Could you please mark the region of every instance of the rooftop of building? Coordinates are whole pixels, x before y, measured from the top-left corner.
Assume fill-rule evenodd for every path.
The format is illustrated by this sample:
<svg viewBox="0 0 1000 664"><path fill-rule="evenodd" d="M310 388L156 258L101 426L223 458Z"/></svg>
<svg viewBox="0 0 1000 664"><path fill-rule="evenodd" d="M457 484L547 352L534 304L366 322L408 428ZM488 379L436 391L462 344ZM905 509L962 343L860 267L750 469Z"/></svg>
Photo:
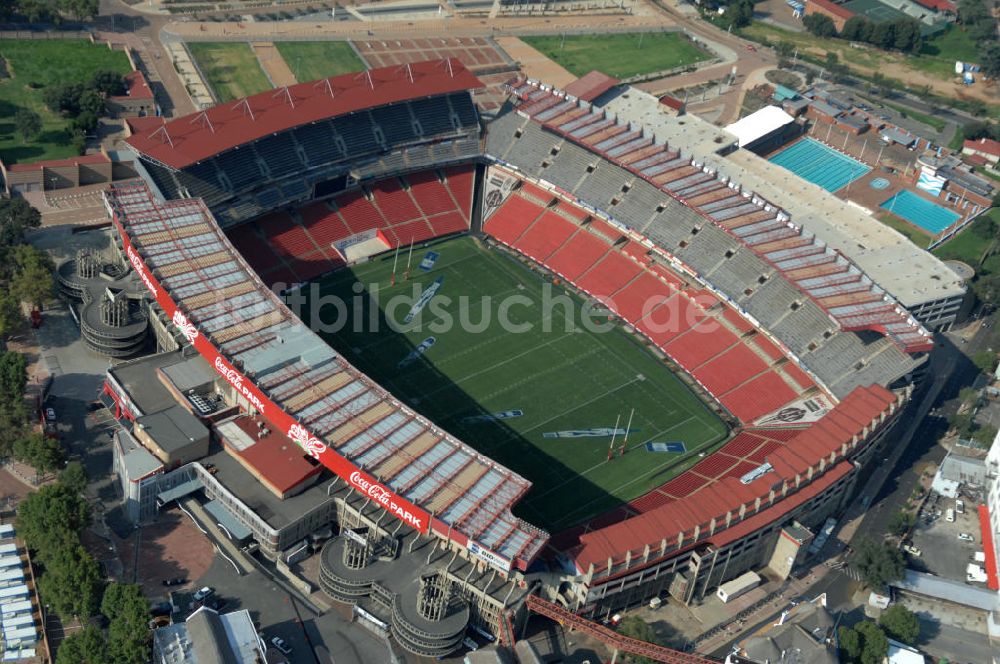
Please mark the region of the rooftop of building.
<svg viewBox="0 0 1000 664"><path fill-rule="evenodd" d="M593 70L569 84L565 87L565 92L584 101L592 101L609 90L620 82L619 79L609 76L597 70Z"/></svg>
<svg viewBox="0 0 1000 664"><path fill-rule="evenodd" d="M794 118L778 106L768 105L742 118L736 122L726 126L726 131L736 136L741 147L768 135L784 126L794 122Z"/></svg>
<svg viewBox="0 0 1000 664"><path fill-rule="evenodd" d="M135 423L136 427L151 437L168 454L181 449L197 441L206 439L208 435L208 430L202 422L183 407L175 403L168 407L156 412L138 417Z"/></svg>
<svg viewBox="0 0 1000 664"><path fill-rule="evenodd" d="M833 630L834 621L825 608L818 602L812 601L797 605L783 615L778 623L769 623L745 640L742 645L741 654L755 662L769 662L773 664L835 664L839 661L834 648L825 642Z"/></svg>
<svg viewBox="0 0 1000 664"><path fill-rule="evenodd" d="M821 8L828 13L843 19L848 19L855 15L854 12L830 0L810 0L810 3L817 7Z"/></svg>
<svg viewBox="0 0 1000 664"><path fill-rule="evenodd" d="M163 468L163 464L151 453L147 450L125 429L118 429L114 435L117 443L123 451L122 458L126 470L129 481L136 481L152 474Z"/></svg>
<svg viewBox="0 0 1000 664"><path fill-rule="evenodd" d="M125 75L124 79L126 87L126 95L111 96L112 99L139 99L154 100L154 95L143 73L137 69Z"/></svg>
<svg viewBox="0 0 1000 664"><path fill-rule="evenodd" d="M108 374L114 378L128 394L134 405L144 414L154 413L175 404L175 400L167 388L161 381L156 379L157 370L186 360L180 352L168 352L145 356L131 361L118 364L108 369ZM200 362L205 362L199 357Z"/></svg>
<svg viewBox="0 0 1000 664"><path fill-rule="evenodd" d="M963 149L973 151L980 152L1000 157L1000 141L990 139L983 137L983 138L972 140L965 140L963 144Z"/></svg>
<svg viewBox="0 0 1000 664"><path fill-rule="evenodd" d="M210 449L210 454L198 461L203 465L215 464L214 478L270 526L278 530L299 519L305 514L331 499L327 492L327 485L336 479L328 471L323 471L318 483L291 497L281 499L265 486L230 453L220 446L213 445Z"/></svg>
<svg viewBox="0 0 1000 664"><path fill-rule="evenodd" d="M938 599L987 612L1000 611L1000 594L985 588L974 587L962 582L943 578L930 574L922 573L907 569L902 580L889 582L891 586L897 589Z"/></svg>
<svg viewBox="0 0 1000 664"><path fill-rule="evenodd" d="M76 156L62 159L58 159L39 161L28 163L17 163L6 166L7 171L13 173L35 171L47 168L58 168L79 165L89 165L107 163L111 161L108 156L102 153L97 153L88 155Z"/></svg>
<svg viewBox="0 0 1000 664"><path fill-rule="evenodd" d="M219 434L233 451L238 456L259 475L261 479L279 493L284 494L320 472L323 468L315 463L309 461L301 447L282 434L268 429L263 425L263 421L247 417L240 417L218 426Z"/></svg>
<svg viewBox="0 0 1000 664"><path fill-rule="evenodd" d="M183 622L160 628L152 632L161 664L256 664L263 659L259 638L248 610L243 610L220 614L208 607L201 607Z"/></svg>

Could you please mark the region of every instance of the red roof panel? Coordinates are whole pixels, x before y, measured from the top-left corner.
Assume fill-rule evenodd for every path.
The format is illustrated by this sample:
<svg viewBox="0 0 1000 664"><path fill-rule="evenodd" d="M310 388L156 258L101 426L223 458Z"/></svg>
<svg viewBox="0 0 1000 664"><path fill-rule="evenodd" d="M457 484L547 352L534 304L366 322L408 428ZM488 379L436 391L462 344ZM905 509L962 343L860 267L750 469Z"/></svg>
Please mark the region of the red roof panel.
<svg viewBox="0 0 1000 664"><path fill-rule="evenodd" d="M154 130L145 129L126 140L138 152L174 168L183 168L224 151L291 128L369 108L449 93L482 88L483 84L456 59L419 62L410 65L380 68L357 74L348 74L264 92L236 101L218 105L205 111L163 122Z"/></svg>

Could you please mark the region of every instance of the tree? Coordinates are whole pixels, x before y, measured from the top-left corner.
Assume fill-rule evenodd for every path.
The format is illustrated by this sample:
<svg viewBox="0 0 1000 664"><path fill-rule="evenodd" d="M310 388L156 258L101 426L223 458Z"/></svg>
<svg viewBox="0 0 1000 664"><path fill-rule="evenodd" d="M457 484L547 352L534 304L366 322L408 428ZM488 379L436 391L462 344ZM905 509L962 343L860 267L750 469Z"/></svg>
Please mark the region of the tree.
<svg viewBox="0 0 1000 664"><path fill-rule="evenodd" d="M16 459L31 466L40 474L45 474L59 469L64 465L65 455L62 447L59 442L40 433L32 433L15 440L13 447L13 454Z"/></svg>
<svg viewBox="0 0 1000 664"><path fill-rule="evenodd" d="M1 351L0 356L0 403L10 404L23 402L24 394L27 383L27 360L23 354L13 351Z"/></svg>
<svg viewBox="0 0 1000 664"><path fill-rule="evenodd" d="M785 41L780 41L775 44L774 49L777 55L782 58L789 58L795 53L795 47L793 43Z"/></svg>
<svg viewBox="0 0 1000 664"><path fill-rule="evenodd" d="M989 216L983 215L973 224L970 230L975 236L981 239L986 240L992 239L997 233L997 223Z"/></svg>
<svg viewBox="0 0 1000 664"><path fill-rule="evenodd" d="M893 22L894 27L893 32L894 41L893 47L901 51L915 53L919 51L921 46L921 40L919 24L915 19L908 17L904 17Z"/></svg>
<svg viewBox="0 0 1000 664"><path fill-rule="evenodd" d="M80 531L89 523L89 508L81 496L62 484L58 483L44 486L37 492L29 494L18 506L17 526L19 535L23 538L28 547L36 551L42 563L47 565L47 559L57 551L67 549L78 543Z"/></svg>
<svg viewBox="0 0 1000 664"><path fill-rule="evenodd" d="M51 258L48 254L29 245L22 245L13 248L10 258L14 271L9 287L12 294L21 301L37 305L51 298L54 293L54 266Z"/></svg>
<svg viewBox="0 0 1000 664"><path fill-rule="evenodd" d="M979 46L979 58L983 73L993 79L1000 77L1000 42L994 41L989 41Z"/></svg>
<svg viewBox="0 0 1000 664"><path fill-rule="evenodd" d="M5 291L0 291L0 338L16 329L20 324L22 320L21 311L15 298Z"/></svg>
<svg viewBox="0 0 1000 664"><path fill-rule="evenodd" d="M838 637L841 662L856 662L860 659L861 653L861 638L857 631L849 627L840 627L838 630Z"/></svg>
<svg viewBox="0 0 1000 664"><path fill-rule="evenodd" d="M75 494L81 494L86 489L88 478L86 471L82 464L77 461L70 461L65 467L59 475L59 483Z"/></svg>
<svg viewBox="0 0 1000 664"><path fill-rule="evenodd" d="M41 223L41 214L21 197L8 198L0 198L0 247L6 247L23 243L27 230L39 227Z"/></svg>
<svg viewBox="0 0 1000 664"><path fill-rule="evenodd" d="M124 78L115 71L106 70L102 70L95 73L91 81L91 88L96 90L106 96L114 96L126 94L127 90Z"/></svg>
<svg viewBox="0 0 1000 664"><path fill-rule="evenodd" d="M866 620L858 624L855 628L861 639L862 646L860 660L861 664L882 664L885 657L888 651L888 641L883 631L874 622Z"/></svg>
<svg viewBox="0 0 1000 664"><path fill-rule="evenodd" d="M978 351L973 357L973 362L983 373L992 374L996 368L997 364L996 352L985 350Z"/></svg>
<svg viewBox="0 0 1000 664"><path fill-rule="evenodd" d="M861 15L854 15L846 21L843 29L840 34L841 39L858 42L868 42L871 37L872 24L867 18Z"/></svg>
<svg viewBox="0 0 1000 664"><path fill-rule="evenodd" d="M864 583L874 589L882 589L891 581L901 579L905 568L905 564L902 554L896 549L884 543L877 543L869 539L864 539L859 544L852 564L859 572Z"/></svg>
<svg viewBox="0 0 1000 664"><path fill-rule="evenodd" d="M15 128L17 132L21 134L24 143L38 134L42 128L42 119L38 114L29 109L19 109L15 115Z"/></svg>
<svg viewBox="0 0 1000 664"><path fill-rule="evenodd" d="M105 109L105 101L101 92L95 89L85 89L80 94L77 103L80 113L90 113L96 116L102 114Z"/></svg>
<svg viewBox="0 0 1000 664"><path fill-rule="evenodd" d="M879 624L889 637L906 644L912 645L918 640L920 632L920 624L916 615L902 604L892 604L882 615L879 620Z"/></svg>
<svg viewBox="0 0 1000 664"><path fill-rule="evenodd" d="M754 6L752 0L736 0L738 1L730 5L731 18L733 27L737 28L749 26L752 22L754 11Z"/></svg>
<svg viewBox="0 0 1000 664"><path fill-rule="evenodd" d="M803 22L804 27L812 34L819 37L834 37L837 33L835 25L830 17L822 14L809 14L804 17Z"/></svg>
<svg viewBox="0 0 1000 664"><path fill-rule="evenodd" d="M101 605L101 613L109 619L108 640L108 658L116 664L145 664L148 660L148 649L146 645L146 632L148 617L148 602L138 585L112 583L105 590Z"/></svg>
<svg viewBox="0 0 1000 664"><path fill-rule="evenodd" d="M871 31L871 35L870 39L871 43L884 49L888 49L892 48L895 42L895 27L893 23L885 21L873 24Z"/></svg>
<svg viewBox="0 0 1000 664"><path fill-rule="evenodd" d="M913 515L908 512L898 511L891 518L888 525L889 532L894 535L901 536L908 532L912 527L915 521Z"/></svg>
<svg viewBox="0 0 1000 664"><path fill-rule="evenodd" d="M99 119L96 113L89 111L83 111L70 123L70 129L72 133L86 135L95 133L99 123Z"/></svg>
<svg viewBox="0 0 1000 664"><path fill-rule="evenodd" d="M74 617L87 618L95 613L98 607L103 580L100 568L96 560L77 542L55 549L47 554L44 563L44 571L38 579L39 592L44 602L52 607L53 611L65 622Z"/></svg>
<svg viewBox="0 0 1000 664"><path fill-rule="evenodd" d="M47 86L43 92L43 102L54 112L60 113L65 116L75 116L80 110L79 101L85 87L78 83L66 83L61 85Z"/></svg>
<svg viewBox="0 0 1000 664"><path fill-rule="evenodd" d="M58 0L58 6L59 10L70 14L79 20L91 19L97 15L99 7L99 0Z"/></svg>
<svg viewBox="0 0 1000 664"><path fill-rule="evenodd" d="M60 643L57 653L56 664L104 664L108 661L107 646L103 633L91 624L68 636Z"/></svg>
<svg viewBox="0 0 1000 664"><path fill-rule="evenodd" d="M626 636L646 642L656 644L658 643L656 634L652 627L639 617L634 616L627 616L623 619L618 628L618 632ZM639 664L652 664L652 660L642 657L637 657L633 656L629 661Z"/></svg>

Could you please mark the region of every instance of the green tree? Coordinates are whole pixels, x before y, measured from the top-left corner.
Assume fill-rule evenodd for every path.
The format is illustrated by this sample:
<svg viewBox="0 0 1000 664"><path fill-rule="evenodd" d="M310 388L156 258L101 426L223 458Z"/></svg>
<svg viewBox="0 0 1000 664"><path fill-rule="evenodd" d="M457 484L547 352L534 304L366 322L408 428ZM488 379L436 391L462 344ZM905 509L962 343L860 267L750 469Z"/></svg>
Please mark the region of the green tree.
<svg viewBox="0 0 1000 664"><path fill-rule="evenodd" d="M38 114L29 109L21 109L16 112L14 119L16 131L22 136L22 141L26 142L37 135L42 130L42 119Z"/></svg>
<svg viewBox="0 0 1000 664"><path fill-rule="evenodd" d="M13 248L9 261L13 264L14 273L10 281L10 292L21 301L38 305L51 298L54 294L54 265L51 258L48 254L29 245L22 245Z"/></svg>
<svg viewBox="0 0 1000 664"><path fill-rule="evenodd" d="M79 113L90 113L96 116L101 115L105 109L105 101L101 92L95 89L85 89L80 95L78 99Z"/></svg>
<svg viewBox="0 0 1000 664"><path fill-rule="evenodd" d="M870 39L871 43L881 48L886 49L892 48L895 42L895 27L893 23L885 21L873 24Z"/></svg>
<svg viewBox="0 0 1000 664"><path fill-rule="evenodd" d="M979 58L983 73L993 79L1000 78L1000 42L994 41L989 41L979 46Z"/></svg>
<svg viewBox="0 0 1000 664"><path fill-rule="evenodd" d="M855 628L861 638L862 646L860 660L861 664L883 664L883 661L888 651L888 641L883 631L874 622L866 620L858 624Z"/></svg>
<svg viewBox="0 0 1000 664"><path fill-rule="evenodd" d="M792 57L795 51L795 47L793 43L786 41L779 41L774 45L774 49L777 55L782 58L788 58Z"/></svg>
<svg viewBox="0 0 1000 664"><path fill-rule="evenodd" d="M34 208L21 197L0 198L0 247L6 247L23 243L27 231L39 227L41 223L41 216L38 210Z"/></svg>
<svg viewBox="0 0 1000 664"><path fill-rule="evenodd" d="M821 14L807 14L803 20L803 26L813 35L826 38L837 36L837 30L831 18L825 15Z"/></svg>
<svg viewBox="0 0 1000 664"><path fill-rule="evenodd" d="M972 359L974 363L983 373L992 374L996 368L997 364L997 357L995 352L985 349L975 353Z"/></svg>
<svg viewBox="0 0 1000 664"><path fill-rule="evenodd" d="M101 613L109 619L108 640L108 649L111 661L117 664L145 664L148 660L148 649L146 645L149 601L143 596L140 586L133 584L122 584L112 583L105 590L101 605Z"/></svg>
<svg viewBox="0 0 1000 664"><path fill-rule="evenodd" d="M85 135L94 133L99 125L99 119L96 113L89 111L83 111L71 122L70 128L71 132Z"/></svg>
<svg viewBox="0 0 1000 664"><path fill-rule="evenodd" d="M60 11L67 13L79 20L91 19L97 15L99 8L99 0L58 0L58 6Z"/></svg>
<svg viewBox="0 0 1000 664"><path fill-rule="evenodd" d="M54 549L45 556L44 569L38 580L38 588L43 602L51 606L53 611L65 621L74 617L88 618L95 613L98 607L103 580L100 568L95 559L77 542Z"/></svg>
<svg viewBox="0 0 1000 664"><path fill-rule="evenodd" d="M91 87L106 96L125 95L127 90L124 77L114 71L106 70L101 70L94 74L91 81Z"/></svg>
<svg viewBox="0 0 1000 664"><path fill-rule="evenodd" d="M865 17L861 15L854 15L846 21L843 29L840 34L841 39L857 42L870 42L872 25L870 21Z"/></svg>
<svg viewBox="0 0 1000 664"><path fill-rule="evenodd" d="M19 403L23 401L27 380L27 360L23 354L13 351L1 351L0 356L0 403Z"/></svg>
<svg viewBox="0 0 1000 664"><path fill-rule="evenodd" d="M729 12L731 12L731 18L733 27L738 28L749 26L753 20L754 8L753 0L736 0L738 1L730 5Z"/></svg>
<svg viewBox="0 0 1000 664"><path fill-rule="evenodd" d="M859 543L851 565L859 572L864 583L871 588L878 590L883 588L891 581L901 579L905 568L905 564L902 554L895 548L883 543L877 543L870 539L864 539Z"/></svg>
<svg viewBox="0 0 1000 664"><path fill-rule="evenodd" d="M902 511L897 511L890 519L888 527L890 533L897 536L902 536L912 528L915 520L912 514Z"/></svg>
<svg viewBox="0 0 1000 664"><path fill-rule="evenodd" d="M915 53L919 51L921 46L921 38L919 24L914 18L906 17L894 21L894 26L893 35L894 39L893 46L898 50L906 52Z"/></svg>
<svg viewBox="0 0 1000 664"><path fill-rule="evenodd" d="M8 292L3 289L0 293L0 338L12 332L20 325L23 318L17 300Z"/></svg>
<svg viewBox="0 0 1000 664"><path fill-rule="evenodd" d="M838 637L840 656L841 661L847 663L853 663L859 661L861 654L861 638L857 631L852 628L843 626L838 628Z"/></svg>
<svg viewBox="0 0 1000 664"><path fill-rule="evenodd" d="M86 471L82 464L77 461L70 461L65 467L59 475L59 483L75 494L81 494L86 489L88 478Z"/></svg>
<svg viewBox="0 0 1000 664"><path fill-rule="evenodd" d="M103 632L92 625L88 625L82 629L68 636L60 643L57 651L56 664L106 664L108 660L107 646Z"/></svg>
<svg viewBox="0 0 1000 664"><path fill-rule="evenodd" d="M63 467L65 460L65 453L59 441L48 437L40 433L31 433L16 440L13 446L13 454L16 459L31 466L40 474L47 474Z"/></svg>
<svg viewBox="0 0 1000 664"><path fill-rule="evenodd" d="M36 492L29 494L18 506L17 526L19 535L23 538L29 548L37 552L41 562L45 563L54 552L67 549L78 543L78 535L89 522L89 508L81 496L64 485L58 483L44 486Z"/></svg>
<svg viewBox="0 0 1000 664"><path fill-rule="evenodd" d="M75 83L66 83L59 85L55 85L46 87L43 92L43 102L54 112L60 113L65 116L75 116L80 110L80 97L84 90L83 84Z"/></svg>
<svg viewBox="0 0 1000 664"><path fill-rule="evenodd" d="M906 644L912 645L916 643L920 633L920 623L916 615L902 604L892 604L882 615L879 620L879 624L889 637Z"/></svg>

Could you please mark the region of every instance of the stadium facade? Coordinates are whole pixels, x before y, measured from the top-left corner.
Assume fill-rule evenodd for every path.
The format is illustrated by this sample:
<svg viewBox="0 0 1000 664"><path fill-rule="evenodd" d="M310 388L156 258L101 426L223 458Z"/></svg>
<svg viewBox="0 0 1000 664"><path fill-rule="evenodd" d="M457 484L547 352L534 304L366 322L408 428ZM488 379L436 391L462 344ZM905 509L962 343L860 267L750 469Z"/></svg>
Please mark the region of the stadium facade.
<svg viewBox="0 0 1000 664"><path fill-rule="evenodd" d="M367 621L418 654L441 655L456 647L467 624L511 641L531 593L585 615L600 615L667 592L685 602L697 602L723 581L767 564L782 528L793 522L812 529L843 507L863 466L894 424L933 348L933 336L910 309L937 310L964 291L929 254L908 254L906 287L876 278L863 267L873 253L859 242L856 253L811 212L773 188L741 185L740 173L757 182L765 176L740 164L734 137L694 118L665 115L632 88L618 88L590 104L530 80L511 81L509 104L488 124L480 118L469 94L481 84L456 60L378 69L275 90L174 120L135 118L129 140L145 182L112 186L105 198L123 256L177 332L225 381L226 400L301 446L303 455L334 475L326 489L340 532L322 552L320 584L333 599L355 605ZM421 416L337 354L286 308L271 286L302 283L376 254L458 233L477 233L611 308L625 326L682 374L736 426L732 440L671 481L608 514L553 537L511 512L531 484ZM713 320L712 333L651 325L658 307L686 310L690 320ZM816 198L824 213L841 210L833 200ZM918 279L934 285L916 297ZM658 301L651 312L636 303Z"/></svg>

